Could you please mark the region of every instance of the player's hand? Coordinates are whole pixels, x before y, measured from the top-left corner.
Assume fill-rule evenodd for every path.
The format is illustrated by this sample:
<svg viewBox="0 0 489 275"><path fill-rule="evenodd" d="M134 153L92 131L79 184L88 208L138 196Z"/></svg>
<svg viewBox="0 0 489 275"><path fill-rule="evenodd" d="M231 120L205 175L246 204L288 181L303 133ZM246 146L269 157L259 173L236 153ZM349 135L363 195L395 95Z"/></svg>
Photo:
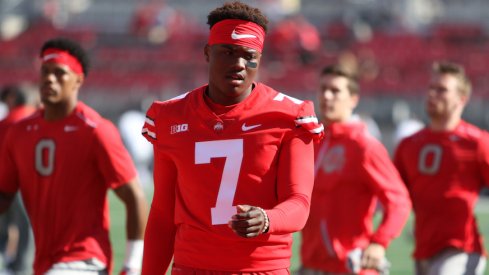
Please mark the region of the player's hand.
<svg viewBox="0 0 489 275"><path fill-rule="evenodd" d="M133 269L131 269L124 267L119 274L120 275L139 275L141 274L141 270Z"/></svg>
<svg viewBox="0 0 489 275"><path fill-rule="evenodd" d="M362 269L374 269L378 270L379 269L381 264L385 257L385 249L382 245L375 243L370 243L364 251L361 260L361 265Z"/></svg>
<svg viewBox="0 0 489 275"><path fill-rule="evenodd" d="M265 226L265 217L262 212L258 207L246 205L237 205L237 214L233 215L228 223L229 227L239 236L243 237L248 238L256 237L262 233Z"/></svg>

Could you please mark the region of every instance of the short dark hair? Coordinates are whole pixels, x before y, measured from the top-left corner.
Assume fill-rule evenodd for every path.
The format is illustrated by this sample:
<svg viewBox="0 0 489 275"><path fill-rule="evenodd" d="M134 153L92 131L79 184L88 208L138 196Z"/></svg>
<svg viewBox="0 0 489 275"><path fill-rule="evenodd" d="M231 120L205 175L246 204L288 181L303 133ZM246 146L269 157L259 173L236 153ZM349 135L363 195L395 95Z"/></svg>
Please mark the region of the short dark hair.
<svg viewBox="0 0 489 275"><path fill-rule="evenodd" d="M360 91L358 80L358 79L355 73L351 70L346 67L339 64L332 64L334 65L329 65L323 68L320 75L323 76L327 75L340 76L347 78L348 82L348 88L351 94L354 95L358 95Z"/></svg>
<svg viewBox="0 0 489 275"><path fill-rule="evenodd" d="M87 76L90 68L90 64L88 55L84 49L82 48L80 44L72 40L65 38L59 37L46 41L43 45L41 49L40 54L42 57L43 52L47 49L53 48L66 51L76 58L81 64L84 75Z"/></svg>
<svg viewBox="0 0 489 275"><path fill-rule="evenodd" d="M7 101L7 98L12 97L15 99L14 102L14 106L22 106L27 104L28 98L27 91L18 85L15 85L11 84L6 86L1 90L0 95L0 101L5 102Z"/></svg>
<svg viewBox="0 0 489 275"><path fill-rule="evenodd" d="M248 5L238 1L233 2L227 2L222 6L211 11L208 16L207 24L212 28L212 26L221 21L227 19L239 19L253 22L259 25L264 29L265 33L267 32L268 19L258 8L254 8Z"/></svg>
<svg viewBox="0 0 489 275"><path fill-rule="evenodd" d="M459 64L453 62L445 61L434 62L432 68L432 73L441 75L442 74L448 74L454 76L459 82L459 92L463 95L470 96L472 87L471 83L466 74L463 66Z"/></svg>

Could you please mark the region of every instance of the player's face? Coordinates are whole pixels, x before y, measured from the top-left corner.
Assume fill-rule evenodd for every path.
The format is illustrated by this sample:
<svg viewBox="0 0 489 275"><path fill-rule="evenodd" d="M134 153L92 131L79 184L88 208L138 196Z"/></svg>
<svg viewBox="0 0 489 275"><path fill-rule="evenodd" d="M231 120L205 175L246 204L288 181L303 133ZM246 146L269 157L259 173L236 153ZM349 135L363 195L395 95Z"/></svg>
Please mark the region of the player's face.
<svg viewBox="0 0 489 275"><path fill-rule="evenodd" d="M205 47L205 53L206 59L209 63L209 96L217 103L225 105L235 104L242 101L248 96L252 89L252 85L259 67L261 55L258 51L247 47L227 44L218 44Z"/></svg>
<svg viewBox="0 0 489 275"><path fill-rule="evenodd" d="M429 88L426 103L426 110L431 119L442 118L447 118L455 111L464 106L466 97L460 94L459 89L459 80L451 74L435 74L432 78Z"/></svg>
<svg viewBox="0 0 489 275"><path fill-rule="evenodd" d="M350 117L355 107L357 106L359 97L350 93L348 86L348 79L342 76L328 75L323 75L320 79L320 87L318 93L318 100L322 118L326 123L341 122L347 121Z"/></svg>
<svg viewBox="0 0 489 275"><path fill-rule="evenodd" d="M41 68L40 97L43 104L47 106L50 106L58 104L62 104L76 99L78 90L83 82L83 75L76 74L66 65L54 63L44 63Z"/></svg>

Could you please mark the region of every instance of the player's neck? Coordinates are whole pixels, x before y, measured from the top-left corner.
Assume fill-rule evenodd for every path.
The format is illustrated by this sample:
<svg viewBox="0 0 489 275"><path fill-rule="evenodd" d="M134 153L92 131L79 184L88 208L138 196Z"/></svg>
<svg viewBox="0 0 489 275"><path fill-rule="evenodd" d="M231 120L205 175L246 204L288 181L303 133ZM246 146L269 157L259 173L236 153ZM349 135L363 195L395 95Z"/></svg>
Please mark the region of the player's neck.
<svg viewBox="0 0 489 275"><path fill-rule="evenodd" d="M323 116L322 121L323 125L328 126L332 124L340 124L349 123L352 121L352 117L351 113L345 115L340 117L330 118Z"/></svg>
<svg viewBox="0 0 489 275"><path fill-rule="evenodd" d="M205 93L213 103L219 104L225 106L234 105L239 103L245 100L251 93L254 88L254 84L240 94L238 95L231 95L234 93L228 93L221 91L219 91L217 87L212 87L214 86L209 85L206 90Z"/></svg>
<svg viewBox="0 0 489 275"><path fill-rule="evenodd" d="M447 119L441 118L432 118L430 124L429 128L434 131L451 131L455 129L460 122L461 120L460 116L456 116Z"/></svg>
<svg viewBox="0 0 489 275"><path fill-rule="evenodd" d="M77 104L77 103L76 99L75 101L64 102L52 105L45 105L44 112L44 119L48 121L53 121L60 120L68 116L72 113L75 108Z"/></svg>

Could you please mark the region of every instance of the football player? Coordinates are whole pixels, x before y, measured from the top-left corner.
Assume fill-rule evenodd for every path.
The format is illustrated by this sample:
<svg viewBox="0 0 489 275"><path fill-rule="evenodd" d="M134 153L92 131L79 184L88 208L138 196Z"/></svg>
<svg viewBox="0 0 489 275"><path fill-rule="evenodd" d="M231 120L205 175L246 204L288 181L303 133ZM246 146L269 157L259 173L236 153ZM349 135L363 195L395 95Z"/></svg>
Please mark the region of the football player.
<svg viewBox="0 0 489 275"><path fill-rule="evenodd" d="M329 65L321 71L318 99L322 121L326 126L326 137L315 147L316 175L309 219L302 233L302 243L301 256L303 264L301 274L378 274L377 271L386 271L388 264L385 258L385 251L391 241L400 234L408 218L411 207L408 193L384 146L368 132L366 125L359 120L352 118L352 113L359 101L359 86L354 74L343 65ZM378 201L382 204L383 218L377 229L373 230L373 219Z"/></svg>
<svg viewBox="0 0 489 275"><path fill-rule="evenodd" d="M61 38L46 41L41 50L40 97L44 107L40 111L16 124L11 126L3 143L0 155L0 211L6 210L16 190L20 190L34 233L36 250L34 266L35 275L78 274L109 274L112 269L112 254L109 237L109 220L107 196L108 189L112 189L125 205L127 214L127 256L123 268L124 272L140 271L143 247L142 239L146 221L146 203L134 166L115 126L78 99L78 93L88 73L88 56L82 47L76 42Z"/></svg>
<svg viewBox="0 0 489 275"><path fill-rule="evenodd" d="M292 233L301 229L307 219L314 174L313 140L321 138L323 131L315 116L312 103L293 98L255 81L259 69L267 26L267 19L259 10L239 2L232 2L213 10L209 15L210 35L203 54L209 65L209 83L165 102L156 102L149 108L143 134L154 146L155 155L154 174L155 191L146 233L143 266L143 274L165 274L174 255L173 274L234 274L259 272L265 274L289 274Z"/></svg>
<svg viewBox="0 0 489 275"><path fill-rule="evenodd" d="M440 62L434 64L431 80L427 93L426 110L430 120L427 127L402 141L396 150L395 163L409 190L413 203L415 215L415 250L413 255L416 262L416 275L457 275L468 274L483 275L486 261L482 238L478 230L473 211L481 188L489 183L489 137L488 133L462 120L461 116L470 96L471 84L464 71L463 67L454 63Z"/></svg>

